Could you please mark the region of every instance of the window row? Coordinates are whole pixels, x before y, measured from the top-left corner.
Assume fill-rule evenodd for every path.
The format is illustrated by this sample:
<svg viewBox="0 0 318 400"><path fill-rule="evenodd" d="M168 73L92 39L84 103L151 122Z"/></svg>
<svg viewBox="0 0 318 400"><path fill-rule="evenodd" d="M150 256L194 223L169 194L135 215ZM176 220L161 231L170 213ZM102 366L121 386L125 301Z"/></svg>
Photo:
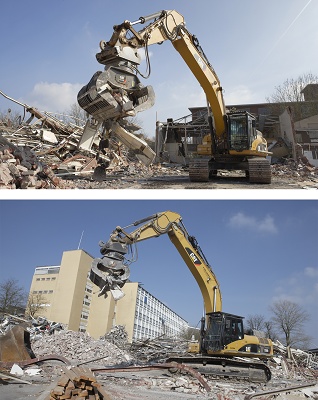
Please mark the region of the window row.
<svg viewBox="0 0 318 400"><path fill-rule="evenodd" d="M52 281L56 280L56 277L48 277L44 278L36 278L36 281Z"/></svg>
<svg viewBox="0 0 318 400"><path fill-rule="evenodd" d="M36 294L49 294L53 293L53 290L40 290L38 291L34 291L31 293Z"/></svg>

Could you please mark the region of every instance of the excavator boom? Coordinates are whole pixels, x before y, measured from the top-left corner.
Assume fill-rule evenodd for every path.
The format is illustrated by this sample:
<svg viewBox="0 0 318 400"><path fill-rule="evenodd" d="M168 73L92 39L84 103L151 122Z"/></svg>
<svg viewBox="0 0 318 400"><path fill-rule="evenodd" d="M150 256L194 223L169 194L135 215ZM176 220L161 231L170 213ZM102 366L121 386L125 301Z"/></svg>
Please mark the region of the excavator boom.
<svg viewBox="0 0 318 400"><path fill-rule="evenodd" d="M129 276L129 270L128 266L125 262L124 258L128 251L127 246L132 245L145 240L167 234L183 259L197 282L202 293L206 313L220 311L222 308L222 300L218 282L213 272L195 238L188 234L182 222L181 216L175 212L168 211L156 214L133 223L129 226L140 226L129 234L124 228L118 227L113 231L109 239L106 243L100 242L102 258L94 259L91 274L91 280L99 286L101 290L101 294L105 294L109 290L118 290L125 283Z"/></svg>

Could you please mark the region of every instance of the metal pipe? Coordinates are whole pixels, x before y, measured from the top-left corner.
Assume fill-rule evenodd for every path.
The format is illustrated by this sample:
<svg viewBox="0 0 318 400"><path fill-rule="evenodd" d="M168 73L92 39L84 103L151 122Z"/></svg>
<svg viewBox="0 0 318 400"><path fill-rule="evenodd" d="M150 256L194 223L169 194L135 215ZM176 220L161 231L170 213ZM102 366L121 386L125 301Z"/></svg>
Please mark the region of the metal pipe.
<svg viewBox="0 0 318 400"><path fill-rule="evenodd" d="M216 293L218 289L218 286L214 286L213 291L214 289L214 293L213 308L213 312L216 312L216 299L217 293Z"/></svg>
<svg viewBox="0 0 318 400"><path fill-rule="evenodd" d="M130 25L134 25L139 23L143 24L148 21L156 18L161 16L164 12L165 11L161 11L154 13L147 16L141 16L137 21L131 22L130 21Z"/></svg>

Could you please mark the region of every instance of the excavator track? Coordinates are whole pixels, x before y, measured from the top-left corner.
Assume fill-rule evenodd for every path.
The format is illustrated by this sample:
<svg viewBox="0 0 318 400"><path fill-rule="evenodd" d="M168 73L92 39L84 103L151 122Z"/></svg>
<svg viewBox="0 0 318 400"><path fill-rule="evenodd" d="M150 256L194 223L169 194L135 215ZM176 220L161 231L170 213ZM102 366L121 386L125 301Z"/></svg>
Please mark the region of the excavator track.
<svg viewBox="0 0 318 400"><path fill-rule="evenodd" d="M271 371L263 362L257 361L247 361L240 359L216 357L204 356L200 357L173 357L166 360L167 363L175 362L179 363L183 363L202 374L203 375L219 376L228 378L245 379L251 382L267 383L271 378Z"/></svg>
<svg viewBox="0 0 318 400"><path fill-rule="evenodd" d="M189 177L191 182L208 182L209 180L209 159L199 158L197 159L191 159L189 163Z"/></svg>
<svg viewBox="0 0 318 400"><path fill-rule="evenodd" d="M271 169L270 164L268 160L264 158L252 158L248 160L248 170L249 182L254 183L261 183L270 184L271 182Z"/></svg>

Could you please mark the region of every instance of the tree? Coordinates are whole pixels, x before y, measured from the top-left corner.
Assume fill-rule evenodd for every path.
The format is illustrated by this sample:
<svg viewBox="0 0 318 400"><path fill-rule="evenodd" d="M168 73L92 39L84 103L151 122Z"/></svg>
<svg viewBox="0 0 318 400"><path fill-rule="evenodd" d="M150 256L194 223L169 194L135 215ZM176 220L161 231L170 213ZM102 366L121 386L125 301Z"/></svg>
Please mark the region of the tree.
<svg viewBox="0 0 318 400"><path fill-rule="evenodd" d="M247 321L246 319L247 326L249 329L254 330L258 330L262 331L264 328L264 320L265 320L264 316L257 314L253 315L248 316Z"/></svg>
<svg viewBox="0 0 318 400"><path fill-rule="evenodd" d="M75 124L75 125L82 126L84 125L87 118L85 110L82 109L77 103L73 103L70 107L69 111L67 113L71 121L69 121Z"/></svg>
<svg viewBox="0 0 318 400"><path fill-rule="evenodd" d="M314 101L310 102L304 102L302 91L308 84L318 83L318 76L311 73L305 73L297 78L286 79L282 84L276 87L274 93L266 99L270 104L272 114L279 115L283 113L287 106L291 106L294 121L298 121L318 113L318 102Z"/></svg>
<svg viewBox="0 0 318 400"><path fill-rule="evenodd" d="M46 309L47 299L43 295L42 293L38 293L34 294L33 293L29 295L25 313L26 316L30 316L31 318L35 318L41 314L41 312L45 311Z"/></svg>
<svg viewBox="0 0 318 400"><path fill-rule="evenodd" d="M264 324L264 329L263 327L266 337L272 340L273 341L277 340L278 338L276 331L274 329L273 323L270 321L265 321Z"/></svg>
<svg viewBox="0 0 318 400"><path fill-rule="evenodd" d="M309 315L302 307L295 303L288 300L279 300L274 302L270 309L273 315L273 324L276 328L279 333L283 335L286 346L296 345L308 343L310 338L303 333L303 324L309 320Z"/></svg>
<svg viewBox="0 0 318 400"><path fill-rule="evenodd" d="M26 299L26 295L25 291L23 287L19 286L17 279L10 278L0 284L0 312L5 313L13 314L18 312L25 307Z"/></svg>

